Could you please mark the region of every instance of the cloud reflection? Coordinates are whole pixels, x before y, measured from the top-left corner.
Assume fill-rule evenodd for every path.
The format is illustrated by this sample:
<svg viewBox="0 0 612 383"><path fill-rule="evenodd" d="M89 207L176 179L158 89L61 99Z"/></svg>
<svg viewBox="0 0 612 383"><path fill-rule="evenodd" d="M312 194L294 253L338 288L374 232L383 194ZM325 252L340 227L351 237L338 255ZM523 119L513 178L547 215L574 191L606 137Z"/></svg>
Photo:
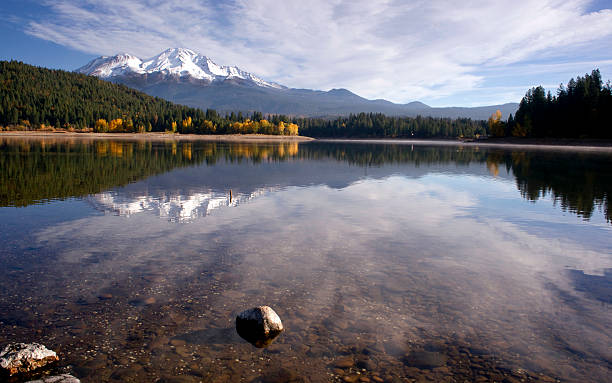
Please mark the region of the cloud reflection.
<svg viewBox="0 0 612 383"><path fill-rule="evenodd" d="M436 174L415 179L399 176L376 179L363 179L338 190L325 186L289 187L266 194L238 207L195 219L191 224L178 227L165 220L153 219L159 212L146 209L129 217L109 215L90 217L46 229L37 234L36 241L62 254L57 266L73 264L76 277L96 280L96 276L112 275L115 280L146 271L164 272L172 284L164 288L177 291L205 270L229 278L234 286L219 292L218 301L235 308L266 303L275 306L297 335L321 323L346 323L348 330L336 333L340 342L355 342L355 336L366 337L386 350L408 350L410 342L424 342L422 328L429 336L456 337L494 353L501 353L511 362L520 365L528 363L543 370L569 357L577 368L587 369L588 361L571 359L576 356L560 346L560 339L582 354L595 358L606 357L611 338L597 328L612 325L607 308L575 291L564 269L568 266L591 274L612 267L612 258L603 251L595 251L558 233L557 238L535 235L522 226L481 209L478 217L472 211L482 207L479 193L463 187L471 178ZM511 194L512 182L498 182L490 188ZM87 258L100 253L108 254L95 264L84 262ZM560 366L554 372L563 376L571 371ZM99 280L96 289L110 281ZM209 294L195 290L188 294Z"/></svg>

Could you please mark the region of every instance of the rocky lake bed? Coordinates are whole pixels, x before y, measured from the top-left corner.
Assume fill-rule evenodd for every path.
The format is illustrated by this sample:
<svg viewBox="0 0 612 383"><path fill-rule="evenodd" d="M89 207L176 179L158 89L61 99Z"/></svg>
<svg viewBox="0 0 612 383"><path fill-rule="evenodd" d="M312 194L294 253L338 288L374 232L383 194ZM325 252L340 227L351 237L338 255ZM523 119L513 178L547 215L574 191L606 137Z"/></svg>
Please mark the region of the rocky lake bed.
<svg viewBox="0 0 612 383"><path fill-rule="evenodd" d="M453 145L319 142L297 143L243 143L35 139L0 141L4 170L0 184L0 349L11 343L38 343L57 353L59 360L33 371L1 377L8 382L60 383L59 378L96 382L604 382L612 372L611 305L612 252L609 202L611 158L607 152L554 152ZM282 321L282 332L270 343L255 347L236 332L237 317L248 308L270 306ZM594 169L586 176L575 169Z"/></svg>

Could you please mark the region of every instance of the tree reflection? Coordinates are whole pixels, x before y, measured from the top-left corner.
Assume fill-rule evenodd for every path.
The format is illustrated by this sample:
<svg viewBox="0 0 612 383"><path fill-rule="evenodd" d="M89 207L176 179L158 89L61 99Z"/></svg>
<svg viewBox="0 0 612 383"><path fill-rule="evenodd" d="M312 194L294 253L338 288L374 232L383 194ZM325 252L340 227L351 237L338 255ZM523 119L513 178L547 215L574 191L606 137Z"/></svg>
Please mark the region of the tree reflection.
<svg viewBox="0 0 612 383"><path fill-rule="evenodd" d="M612 208L609 203L612 192L612 156L608 153L485 148L475 146L390 144L322 143L227 143L192 141L128 141L73 139L28 139L0 138L0 206L24 206L46 200L85 196L130 183L177 168L202 164L213 165L221 161L233 163L256 163L293 160L333 160L358 166L409 165L413 167L424 167L438 165L451 165L445 171L454 172L458 165L482 164L493 177L499 176L501 168L512 175L523 198L534 202L548 195L565 211L571 212L589 220L597 209L601 210L608 222L612 222Z"/></svg>

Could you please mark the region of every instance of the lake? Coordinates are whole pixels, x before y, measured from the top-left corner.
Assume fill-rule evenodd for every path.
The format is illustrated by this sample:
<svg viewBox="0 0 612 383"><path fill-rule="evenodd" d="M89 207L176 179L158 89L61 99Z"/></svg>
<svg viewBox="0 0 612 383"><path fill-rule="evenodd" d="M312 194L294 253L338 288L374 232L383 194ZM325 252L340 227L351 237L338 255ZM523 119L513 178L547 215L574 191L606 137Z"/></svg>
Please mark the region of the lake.
<svg viewBox="0 0 612 383"><path fill-rule="evenodd" d="M134 141L54 138L26 139L0 137L0 346L11 341L40 342L57 351L62 360L50 372L68 372L85 382L401 382L406 381L605 382L612 376L612 157L611 151L548 150L423 143L225 143L194 141ZM263 303L274 308L286 329L268 348L257 349L239 337L233 327L238 312Z"/></svg>

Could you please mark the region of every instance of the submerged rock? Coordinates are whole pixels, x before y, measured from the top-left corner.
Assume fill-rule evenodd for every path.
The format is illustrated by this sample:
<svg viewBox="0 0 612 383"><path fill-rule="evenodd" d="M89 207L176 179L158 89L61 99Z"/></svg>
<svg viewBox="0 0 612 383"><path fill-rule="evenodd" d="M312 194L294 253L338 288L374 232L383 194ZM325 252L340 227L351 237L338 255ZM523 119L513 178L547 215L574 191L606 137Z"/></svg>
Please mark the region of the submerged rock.
<svg viewBox="0 0 612 383"><path fill-rule="evenodd" d="M420 369L431 369L439 367L446 365L447 360L447 356L443 354L438 352L424 351L413 351L405 357L404 362L409 365L416 367Z"/></svg>
<svg viewBox="0 0 612 383"><path fill-rule="evenodd" d="M0 353L0 367L11 375L18 373L31 371L52 362L59 360L56 353L48 349L43 345L36 343L27 344L23 343L13 343L6 346Z"/></svg>
<svg viewBox="0 0 612 383"><path fill-rule="evenodd" d="M67 374L61 374L63 375L51 376L47 376L37 380L33 380L25 383L80 383L80 380L71 375Z"/></svg>
<svg viewBox="0 0 612 383"><path fill-rule="evenodd" d="M281 320L274 310L268 306L259 306L244 311L239 314L236 319L236 330L241 337L259 348L267 347L284 329Z"/></svg>

